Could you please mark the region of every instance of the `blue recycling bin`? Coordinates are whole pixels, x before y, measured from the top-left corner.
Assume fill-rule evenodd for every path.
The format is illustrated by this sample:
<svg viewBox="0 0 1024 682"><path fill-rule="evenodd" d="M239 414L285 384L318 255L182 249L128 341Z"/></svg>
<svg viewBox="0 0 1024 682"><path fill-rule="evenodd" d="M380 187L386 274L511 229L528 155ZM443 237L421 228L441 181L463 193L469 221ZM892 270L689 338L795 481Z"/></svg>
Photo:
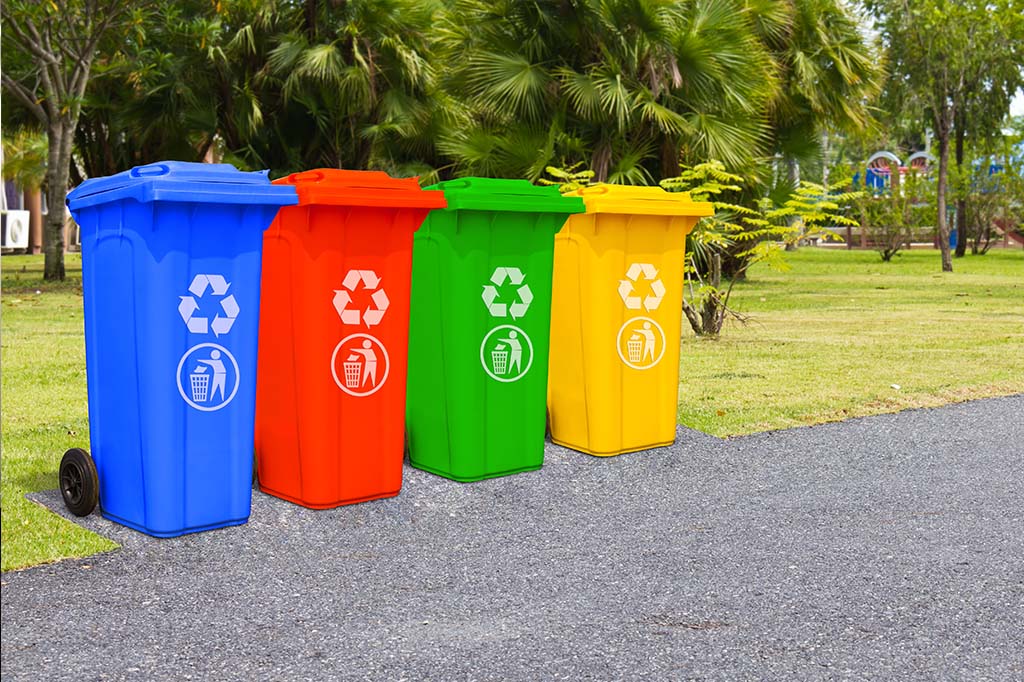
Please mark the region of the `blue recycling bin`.
<svg viewBox="0 0 1024 682"><path fill-rule="evenodd" d="M250 514L253 457L258 321L263 234L281 206L298 203L293 186L271 184L265 172L240 172L229 164L166 162L142 166L109 177L87 180L68 195L67 204L81 230L87 380L93 475L98 479L99 506L104 517L153 536L168 537L244 523ZM80 481L61 464L61 487L67 503Z"/></svg>

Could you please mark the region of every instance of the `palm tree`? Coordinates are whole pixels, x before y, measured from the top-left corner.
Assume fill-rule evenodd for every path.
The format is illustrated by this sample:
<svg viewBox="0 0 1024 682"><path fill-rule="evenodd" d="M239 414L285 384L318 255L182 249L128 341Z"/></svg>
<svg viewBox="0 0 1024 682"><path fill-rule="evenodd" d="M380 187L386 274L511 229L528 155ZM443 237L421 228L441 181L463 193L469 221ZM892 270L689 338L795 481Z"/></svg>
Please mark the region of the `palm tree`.
<svg viewBox="0 0 1024 682"><path fill-rule="evenodd" d="M427 33L435 8L412 0L303 1L265 0L187 0L163 4L135 34L120 36L100 65L101 75L90 92L77 142L88 175L108 174L135 164L166 158L201 160L210 150L243 168L270 168L274 176L313 167L382 168L398 173L432 172L435 159L433 137L443 122L448 99L434 88L434 69L429 60Z"/></svg>
<svg viewBox="0 0 1024 682"><path fill-rule="evenodd" d="M161 4L127 35L120 35L105 44L84 104L75 142L78 157L87 176L109 175L136 165L163 160L201 161L218 141L245 147L251 136L260 134L263 92L254 86L254 77L265 64L265 53L276 28L272 22L274 2L259 0L237 0L215 4L202 0L184 0Z"/></svg>
<svg viewBox="0 0 1024 682"><path fill-rule="evenodd" d="M776 89L774 63L758 38L750 14L739 0L689 0L681 3L662 0L540 0L536 2L459 0L447 11L438 28L438 54L452 67L444 85L464 104L455 124L439 142L439 149L454 160L460 173L539 177L547 164L584 160L600 180L648 185L657 178L677 173L679 163L714 157L736 168L752 164L766 132L764 112Z"/></svg>
<svg viewBox="0 0 1024 682"><path fill-rule="evenodd" d="M302 3L277 3L275 22L282 32L275 37L262 68L253 78L271 92L260 101L274 111L274 117L262 116L263 134L253 134L244 156L284 170L321 166L402 170L406 165L429 164L433 155L429 137L443 115L443 108L433 97L435 74L429 53L428 30L437 7L413 0L352 0L348 2L307 1Z"/></svg>
<svg viewBox="0 0 1024 682"><path fill-rule="evenodd" d="M24 127L7 134L3 137L3 176L5 180L13 180L19 186L27 190L40 190L46 179L46 173L48 146L45 134L28 127Z"/></svg>
<svg viewBox="0 0 1024 682"><path fill-rule="evenodd" d="M863 19L856 16L842 0L748 0L748 9L759 18L755 23L760 39L770 50L779 75L780 86L770 105L769 116L772 152L781 156L786 162L790 189L799 183L799 161L813 158L819 154L822 132L829 130L860 132L872 124L870 105L881 89L883 71L880 47L871 45L860 29Z"/></svg>

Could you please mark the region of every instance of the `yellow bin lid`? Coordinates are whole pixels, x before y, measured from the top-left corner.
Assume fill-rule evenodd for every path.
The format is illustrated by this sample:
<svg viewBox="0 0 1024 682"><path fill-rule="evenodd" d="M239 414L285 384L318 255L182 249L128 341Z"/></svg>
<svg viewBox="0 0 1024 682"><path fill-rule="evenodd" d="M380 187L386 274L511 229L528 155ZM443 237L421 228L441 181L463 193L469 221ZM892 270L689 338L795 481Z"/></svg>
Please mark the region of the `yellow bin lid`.
<svg viewBox="0 0 1024 682"><path fill-rule="evenodd" d="M565 196L578 196L583 198L587 213L601 213L700 217L713 216L714 210L711 202L693 202L687 192L668 192L660 187L652 186L629 186L606 184L597 184L566 193Z"/></svg>

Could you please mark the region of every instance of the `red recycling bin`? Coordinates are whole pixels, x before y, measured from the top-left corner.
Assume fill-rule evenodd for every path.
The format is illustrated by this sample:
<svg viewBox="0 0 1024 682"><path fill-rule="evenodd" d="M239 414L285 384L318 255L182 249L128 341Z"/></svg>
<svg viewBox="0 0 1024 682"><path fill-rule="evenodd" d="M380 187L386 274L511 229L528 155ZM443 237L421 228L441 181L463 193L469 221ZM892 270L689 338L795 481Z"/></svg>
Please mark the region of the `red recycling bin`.
<svg viewBox="0 0 1024 682"><path fill-rule="evenodd" d="M260 490L310 508L327 508L396 495L400 491L403 456L412 245L413 235L431 209L446 206L443 192L422 190L415 179L395 179L382 172L323 169L294 174L275 182L295 186L300 203L280 213L265 234L260 314L255 443Z"/></svg>

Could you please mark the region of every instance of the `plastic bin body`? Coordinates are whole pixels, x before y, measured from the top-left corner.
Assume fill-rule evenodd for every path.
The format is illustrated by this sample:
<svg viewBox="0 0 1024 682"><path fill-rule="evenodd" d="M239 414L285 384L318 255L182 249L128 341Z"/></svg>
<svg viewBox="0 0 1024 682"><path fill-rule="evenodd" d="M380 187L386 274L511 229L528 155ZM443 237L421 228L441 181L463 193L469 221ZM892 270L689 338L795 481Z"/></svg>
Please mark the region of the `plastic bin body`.
<svg viewBox="0 0 1024 682"><path fill-rule="evenodd" d="M449 209L432 212L414 238L413 276L407 414L410 462L415 467L459 481L471 481L536 469L543 463L553 248L554 236L570 213L582 211L581 200L563 198L554 187L538 188L525 181L469 178L435 185L445 191Z"/></svg>
<svg viewBox="0 0 1024 682"><path fill-rule="evenodd" d="M91 451L99 476L101 513L107 518L153 536L168 537L246 522L250 511L260 265L262 234L281 204L295 203L294 191L272 187L263 173L240 173L228 164L166 163L140 167L115 176L87 181L69 195L68 204L81 229L86 358Z"/></svg>
<svg viewBox="0 0 1024 682"><path fill-rule="evenodd" d="M572 216L556 238L551 332L552 336L548 400L552 441L593 455L614 455L673 443L676 435L685 238L700 216L712 214L711 204L691 202L685 193L668 193L656 187L634 188L598 185L577 192L587 203L587 214Z"/></svg>
<svg viewBox="0 0 1024 682"><path fill-rule="evenodd" d="M444 206L443 193L421 190L415 179L394 179L381 172L322 170L295 174L276 182L295 186L301 204L282 210L265 234L256 419L256 450L260 490L310 508L327 508L397 495L402 481L409 305L413 235L431 208Z"/></svg>

